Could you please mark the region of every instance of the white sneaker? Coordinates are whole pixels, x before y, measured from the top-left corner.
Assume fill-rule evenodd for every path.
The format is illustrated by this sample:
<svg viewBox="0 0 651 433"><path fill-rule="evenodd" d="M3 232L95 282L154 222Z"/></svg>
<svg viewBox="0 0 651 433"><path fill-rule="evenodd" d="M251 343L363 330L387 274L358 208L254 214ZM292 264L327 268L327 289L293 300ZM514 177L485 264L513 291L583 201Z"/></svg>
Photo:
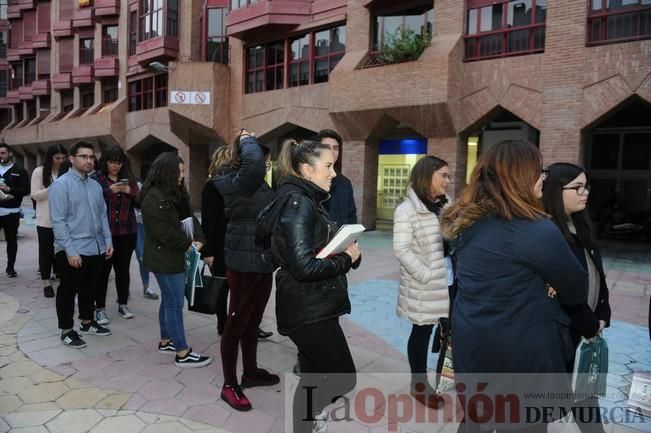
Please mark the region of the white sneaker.
<svg viewBox="0 0 651 433"><path fill-rule="evenodd" d="M119 314L120 314L123 319L130 319L134 317L134 316L126 305L120 305L118 309Z"/></svg>
<svg viewBox="0 0 651 433"><path fill-rule="evenodd" d="M95 315L95 321L100 325L105 325L110 323L109 317L104 309L100 309L102 310L96 310Z"/></svg>
<svg viewBox="0 0 651 433"><path fill-rule="evenodd" d="M327 433L328 412L324 409L320 414L314 416L313 426L312 429L312 433Z"/></svg>

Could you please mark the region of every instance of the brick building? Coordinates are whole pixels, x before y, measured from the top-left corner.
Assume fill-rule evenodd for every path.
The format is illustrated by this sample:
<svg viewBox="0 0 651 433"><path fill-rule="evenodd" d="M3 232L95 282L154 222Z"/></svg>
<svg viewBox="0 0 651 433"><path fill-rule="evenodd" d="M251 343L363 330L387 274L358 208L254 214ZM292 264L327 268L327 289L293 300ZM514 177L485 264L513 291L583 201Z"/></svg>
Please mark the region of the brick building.
<svg viewBox="0 0 651 433"><path fill-rule="evenodd" d="M276 155L284 137L304 138L323 128L337 129L344 138L340 169L353 180L361 222L373 228L378 217L390 219L390 210L402 197L405 176L416 155L428 152L448 160L454 173L454 191L461 189L478 153L500 139L518 137L538 144L547 163L562 160L586 164L593 176L592 204L599 208L617 201L632 212L647 211L651 204L651 2L647 0L107 0L0 0L0 123L4 140L14 146L28 170L39 164L47 144L85 139L97 144L97 151L116 143L128 150L138 174L145 174L153 158L164 149L176 149L185 160L193 196L199 197L211 151L231 140L239 127L251 129ZM392 64L381 54L399 28L431 41L416 60Z"/></svg>

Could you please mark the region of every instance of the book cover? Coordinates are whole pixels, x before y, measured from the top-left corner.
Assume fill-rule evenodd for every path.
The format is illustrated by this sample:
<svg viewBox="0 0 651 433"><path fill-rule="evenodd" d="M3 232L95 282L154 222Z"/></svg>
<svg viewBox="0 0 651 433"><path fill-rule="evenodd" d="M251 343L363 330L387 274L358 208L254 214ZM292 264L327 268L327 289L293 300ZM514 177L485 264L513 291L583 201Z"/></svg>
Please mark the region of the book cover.
<svg viewBox="0 0 651 433"><path fill-rule="evenodd" d="M365 231L365 227L360 224L348 224L340 227L340 228L335 234L331 241L317 254L316 258L321 259L343 252L348 246L357 241L360 235Z"/></svg>

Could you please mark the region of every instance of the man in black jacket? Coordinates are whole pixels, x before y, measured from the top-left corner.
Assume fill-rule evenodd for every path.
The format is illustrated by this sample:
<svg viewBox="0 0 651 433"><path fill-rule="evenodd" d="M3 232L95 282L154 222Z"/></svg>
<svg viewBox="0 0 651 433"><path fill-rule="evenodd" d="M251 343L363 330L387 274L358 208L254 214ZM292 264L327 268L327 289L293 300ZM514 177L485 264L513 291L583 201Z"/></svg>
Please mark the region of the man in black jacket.
<svg viewBox="0 0 651 433"><path fill-rule="evenodd" d="M329 200L324 203L324 207L328 211L329 217L340 225L357 223L357 217L352 184L348 178L339 172L332 181ZM338 159L342 143L342 137L336 132L329 129L322 129L314 138L314 140L328 145L334 153L334 157L335 163Z"/></svg>
<svg viewBox="0 0 651 433"><path fill-rule="evenodd" d="M24 196L29 194L30 190L30 181L26 171L21 167L14 163L13 158L13 153L9 146L4 143L0 143L0 229L3 229L7 245L7 265L6 269L7 275L11 278L15 278L17 274L14 268L17 252L17 234L20 221L20 209L22 200Z"/></svg>

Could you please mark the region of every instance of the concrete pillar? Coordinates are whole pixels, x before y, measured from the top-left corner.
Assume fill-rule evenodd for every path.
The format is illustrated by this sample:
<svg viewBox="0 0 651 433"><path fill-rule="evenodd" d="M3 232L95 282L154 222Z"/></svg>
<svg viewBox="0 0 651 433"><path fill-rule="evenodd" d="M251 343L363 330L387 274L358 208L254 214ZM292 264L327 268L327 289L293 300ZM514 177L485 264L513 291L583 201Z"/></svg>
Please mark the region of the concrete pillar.
<svg viewBox="0 0 651 433"><path fill-rule="evenodd" d="M343 151L345 156L342 160L342 172L350 179L353 186L354 194L357 210L358 221L368 229L375 229L376 224L377 202L378 149L377 142L355 141L346 141L343 145Z"/></svg>

